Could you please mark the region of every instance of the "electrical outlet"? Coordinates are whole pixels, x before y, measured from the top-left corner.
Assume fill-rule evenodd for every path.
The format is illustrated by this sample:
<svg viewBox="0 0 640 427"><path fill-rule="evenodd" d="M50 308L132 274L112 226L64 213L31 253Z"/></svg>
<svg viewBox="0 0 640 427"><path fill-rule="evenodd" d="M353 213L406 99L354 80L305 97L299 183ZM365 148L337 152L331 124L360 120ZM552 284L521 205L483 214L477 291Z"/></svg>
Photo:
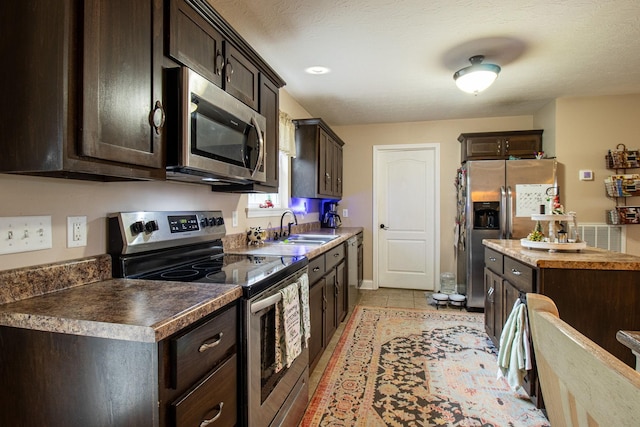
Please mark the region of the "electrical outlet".
<svg viewBox="0 0 640 427"><path fill-rule="evenodd" d="M0 254L6 254L39 250L52 248L52 237L51 216L24 216L20 217L0 217Z"/></svg>
<svg viewBox="0 0 640 427"><path fill-rule="evenodd" d="M87 216L74 216L72 217L67 217L67 247L71 248L74 247L82 247L87 245Z"/></svg>
<svg viewBox="0 0 640 427"><path fill-rule="evenodd" d="M347 210L346 208L342 210L342 217L347 218L349 215L348 208Z"/></svg>
<svg viewBox="0 0 640 427"><path fill-rule="evenodd" d="M236 211L232 211L232 225L233 227L237 227L238 225L238 212Z"/></svg>

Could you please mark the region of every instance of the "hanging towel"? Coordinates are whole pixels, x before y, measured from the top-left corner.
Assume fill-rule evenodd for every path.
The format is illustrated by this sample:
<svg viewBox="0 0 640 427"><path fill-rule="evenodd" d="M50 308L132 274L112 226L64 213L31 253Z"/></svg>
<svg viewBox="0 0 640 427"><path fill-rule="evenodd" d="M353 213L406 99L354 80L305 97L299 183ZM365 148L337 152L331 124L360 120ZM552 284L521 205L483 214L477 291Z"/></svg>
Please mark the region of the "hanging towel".
<svg viewBox="0 0 640 427"><path fill-rule="evenodd" d="M275 304L275 334L274 338L275 344L275 372L277 373L281 371L284 367L285 353L285 348L286 346L284 340L285 335L284 332L284 312L282 299Z"/></svg>
<svg viewBox="0 0 640 427"><path fill-rule="evenodd" d="M305 272L299 279L298 282L300 290L301 323L301 333L303 341L305 347L308 347L308 341L311 335L310 321L309 300L309 283L308 276Z"/></svg>
<svg viewBox="0 0 640 427"><path fill-rule="evenodd" d="M515 303L511 312L503 328L500 340L500 348L498 356L498 378L504 377L510 386L514 391L524 385L524 378L526 371L532 369L531 356L531 350L529 344L529 336L526 306L518 299Z"/></svg>
<svg viewBox="0 0 640 427"><path fill-rule="evenodd" d="M282 303L280 312L282 317L282 323L284 335L284 356L283 363L288 368L302 351L301 340L301 331L300 308L298 285L296 282L279 291L282 297L281 301Z"/></svg>

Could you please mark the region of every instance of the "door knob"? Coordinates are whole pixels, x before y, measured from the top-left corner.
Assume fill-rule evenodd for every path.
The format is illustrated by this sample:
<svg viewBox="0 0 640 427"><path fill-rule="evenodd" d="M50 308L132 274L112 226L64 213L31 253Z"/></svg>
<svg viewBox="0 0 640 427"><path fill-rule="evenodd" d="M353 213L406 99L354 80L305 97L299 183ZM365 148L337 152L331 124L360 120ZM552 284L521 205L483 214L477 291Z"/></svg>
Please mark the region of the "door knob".
<svg viewBox="0 0 640 427"><path fill-rule="evenodd" d="M388 230L387 229L389 228L384 225L385 224L380 224L380 229Z"/></svg>

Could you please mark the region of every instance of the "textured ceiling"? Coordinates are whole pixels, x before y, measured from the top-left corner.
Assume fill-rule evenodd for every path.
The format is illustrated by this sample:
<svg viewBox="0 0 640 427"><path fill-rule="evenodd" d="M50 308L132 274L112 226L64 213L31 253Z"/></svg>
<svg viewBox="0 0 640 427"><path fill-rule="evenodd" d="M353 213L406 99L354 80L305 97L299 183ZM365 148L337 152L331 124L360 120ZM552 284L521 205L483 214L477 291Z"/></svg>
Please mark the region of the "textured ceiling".
<svg viewBox="0 0 640 427"><path fill-rule="evenodd" d="M208 0L217 11L238 31L287 83L285 88L312 116L321 117L331 125L340 125L506 116L531 114L555 98L640 93L640 0L483 0ZM470 64L467 58L484 53L486 62L500 64L502 71L493 86L476 96L461 92L455 85L452 76L455 71ZM308 75L303 69L316 65L328 66L333 72L325 75Z"/></svg>

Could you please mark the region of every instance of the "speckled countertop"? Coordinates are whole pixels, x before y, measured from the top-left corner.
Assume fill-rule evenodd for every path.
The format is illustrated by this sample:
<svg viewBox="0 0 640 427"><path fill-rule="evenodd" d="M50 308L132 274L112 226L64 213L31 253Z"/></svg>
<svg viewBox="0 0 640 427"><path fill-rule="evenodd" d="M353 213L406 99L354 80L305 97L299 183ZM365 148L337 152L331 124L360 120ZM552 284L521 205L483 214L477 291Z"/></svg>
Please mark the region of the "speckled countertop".
<svg viewBox="0 0 640 427"><path fill-rule="evenodd" d="M54 264L30 267L0 272L0 325L52 332L144 342L156 342L163 339L239 298L243 292L237 285L218 285L111 278L111 257L106 255Z"/></svg>
<svg viewBox="0 0 640 427"><path fill-rule="evenodd" d="M45 331L96 337L146 342L158 342L241 297L242 291L241 286L221 284L206 284L111 278L111 257L107 254L57 263L0 271L0 325ZM239 242L228 249L225 245L225 253L315 257L340 244L361 231L361 227L335 229L305 230L314 234L332 234L340 237L322 246L288 245L269 243L258 246L245 246L238 236L229 236Z"/></svg>
<svg viewBox="0 0 640 427"><path fill-rule="evenodd" d="M529 249L522 247L519 240L508 240L486 239L482 243L487 247L534 267L543 268L568 269L613 270L640 271L640 257L627 254L609 251L597 248L588 247L579 251L566 251L548 252L547 250Z"/></svg>

